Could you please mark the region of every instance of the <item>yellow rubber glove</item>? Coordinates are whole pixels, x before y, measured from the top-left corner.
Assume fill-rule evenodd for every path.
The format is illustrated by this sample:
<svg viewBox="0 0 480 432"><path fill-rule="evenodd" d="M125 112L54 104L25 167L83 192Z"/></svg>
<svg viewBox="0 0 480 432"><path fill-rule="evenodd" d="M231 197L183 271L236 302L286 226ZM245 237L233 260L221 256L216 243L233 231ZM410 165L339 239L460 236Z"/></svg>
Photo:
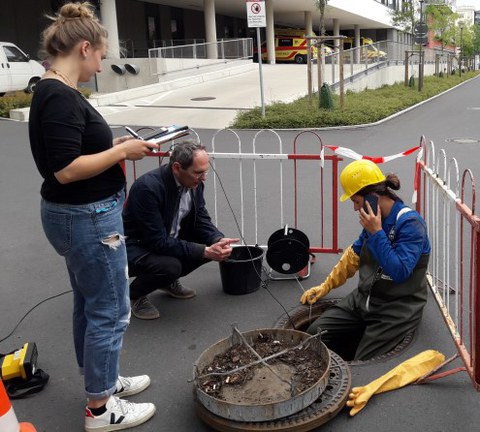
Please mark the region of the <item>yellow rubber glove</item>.
<svg viewBox="0 0 480 432"><path fill-rule="evenodd" d="M301 304L313 304L321 298L328 294L333 288L337 288L345 283L347 279L353 276L359 268L359 257L350 245L345 251L339 261L334 267L323 283L321 285L313 287L304 292L300 300Z"/></svg>
<svg viewBox="0 0 480 432"><path fill-rule="evenodd" d="M417 380L436 368L445 361L445 356L439 352L434 350L427 350L403 362L387 373L379 378L364 386L352 388L349 398L346 405L351 408L349 416L353 416L363 409L370 398L374 395L403 387Z"/></svg>

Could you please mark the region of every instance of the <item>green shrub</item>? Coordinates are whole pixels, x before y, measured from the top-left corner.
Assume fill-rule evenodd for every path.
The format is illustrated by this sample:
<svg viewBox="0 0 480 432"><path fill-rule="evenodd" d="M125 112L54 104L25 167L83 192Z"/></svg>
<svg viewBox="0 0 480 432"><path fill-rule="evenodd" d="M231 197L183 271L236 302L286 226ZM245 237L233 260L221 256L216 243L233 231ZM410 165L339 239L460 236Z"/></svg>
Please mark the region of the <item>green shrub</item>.
<svg viewBox="0 0 480 432"><path fill-rule="evenodd" d="M14 109L21 108L29 107L31 103L32 98L32 94L28 94L21 91L14 92L8 93L4 96L0 98L0 117L4 117L8 118L10 110ZM92 92L89 88L80 88L80 92L88 99Z"/></svg>
<svg viewBox="0 0 480 432"><path fill-rule="evenodd" d="M0 117L9 117L9 113L12 109L28 107L31 103L32 95L19 91L17 92L7 93L6 95L0 98Z"/></svg>
<svg viewBox="0 0 480 432"><path fill-rule="evenodd" d="M425 77L422 93L415 87L406 87L403 82L392 85L385 85L375 90L369 89L360 92L346 91L343 111L339 107L339 97L335 94L331 95L335 109L331 110L318 108L318 93L313 96L310 104L308 97L302 97L291 103L274 103L266 107L266 115L263 119L259 108L239 113L235 119L232 128L247 128L251 129L268 128L276 129L291 128L317 128L331 126L353 125L376 122L393 114L434 96L468 79L477 76L479 72L468 72L459 77L458 75L447 77Z"/></svg>

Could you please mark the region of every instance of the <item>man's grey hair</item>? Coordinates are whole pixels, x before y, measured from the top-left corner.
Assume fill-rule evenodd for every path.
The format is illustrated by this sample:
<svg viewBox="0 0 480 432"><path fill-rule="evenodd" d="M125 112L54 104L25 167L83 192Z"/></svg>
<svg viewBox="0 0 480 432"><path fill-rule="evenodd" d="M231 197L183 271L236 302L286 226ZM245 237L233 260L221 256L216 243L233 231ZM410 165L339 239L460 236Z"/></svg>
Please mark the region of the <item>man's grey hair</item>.
<svg viewBox="0 0 480 432"><path fill-rule="evenodd" d="M171 153L170 158L169 165L172 166L174 162L178 162L183 169L187 169L193 164L193 160L196 152L199 151L205 150L205 146L195 140L185 140L174 145L173 149Z"/></svg>

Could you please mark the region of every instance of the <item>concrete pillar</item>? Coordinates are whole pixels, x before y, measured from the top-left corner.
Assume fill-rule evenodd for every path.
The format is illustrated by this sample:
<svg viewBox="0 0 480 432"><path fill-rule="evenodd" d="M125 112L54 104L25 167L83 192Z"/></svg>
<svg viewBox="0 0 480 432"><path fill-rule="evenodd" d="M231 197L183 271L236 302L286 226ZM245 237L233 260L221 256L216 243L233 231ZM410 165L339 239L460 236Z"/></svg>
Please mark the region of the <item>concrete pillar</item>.
<svg viewBox="0 0 480 432"><path fill-rule="evenodd" d="M204 0L204 14L205 30L205 34L207 45L207 57L210 59L214 59L218 58L217 43L216 21L215 6L215 0Z"/></svg>
<svg viewBox="0 0 480 432"><path fill-rule="evenodd" d="M267 24L266 31L267 53L267 62L270 64L275 64L275 47L274 24L274 19L273 0L266 0L266 18Z"/></svg>
<svg viewBox="0 0 480 432"><path fill-rule="evenodd" d="M339 36L340 34L340 24L339 19L333 19L333 35L335 36ZM340 41L337 39L335 41L334 39L334 44L335 50L338 50L339 48Z"/></svg>
<svg viewBox="0 0 480 432"><path fill-rule="evenodd" d="M358 47L361 45L360 34L360 26L358 25L354 25L354 30L355 46Z"/></svg>
<svg viewBox="0 0 480 432"><path fill-rule="evenodd" d="M313 29L312 12L310 11L306 11L304 12L305 28L305 34L308 35L312 35L313 33Z"/></svg>
<svg viewBox="0 0 480 432"><path fill-rule="evenodd" d="M360 32L360 26L356 24L354 26L354 43L355 47L360 47L361 45ZM354 62L359 64L360 60L360 48L358 48L354 50Z"/></svg>
<svg viewBox="0 0 480 432"><path fill-rule="evenodd" d="M100 5L101 22L106 28L108 32L108 47L107 58L113 58L117 59L120 58L120 46L119 41L117 20L116 7L115 0L101 0Z"/></svg>

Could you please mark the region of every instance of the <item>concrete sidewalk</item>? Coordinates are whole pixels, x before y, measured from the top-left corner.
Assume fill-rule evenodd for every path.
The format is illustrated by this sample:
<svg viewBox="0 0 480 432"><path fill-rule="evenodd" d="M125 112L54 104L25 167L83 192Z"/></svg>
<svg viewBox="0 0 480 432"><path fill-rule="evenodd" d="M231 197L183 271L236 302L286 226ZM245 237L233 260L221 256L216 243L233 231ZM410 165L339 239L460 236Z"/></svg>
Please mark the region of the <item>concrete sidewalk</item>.
<svg viewBox="0 0 480 432"><path fill-rule="evenodd" d="M261 105L261 96L258 64L243 73L202 82L186 87L163 91L154 95L142 97L135 97L119 102L97 108L111 125L134 125L155 127L172 124L184 124L194 128L203 128L220 129L228 127L232 122L238 112L248 110ZM288 64L276 65L263 65L264 95L266 104L278 101L289 102L307 94L307 69L305 65Z"/></svg>
<svg viewBox="0 0 480 432"><path fill-rule="evenodd" d="M258 63L244 63L237 66L225 66L224 70L192 72L191 76L178 76L160 83L107 94L93 94L89 100L104 117L110 125L131 125L157 127L173 124L187 125L193 128L201 128L222 129L230 126L238 112L248 110L261 105L260 77ZM279 101L290 102L307 94L307 66L294 64L277 64L275 65L263 65L264 98L266 104ZM28 121L29 107L11 111L11 119ZM313 84L316 89L316 73L313 73Z"/></svg>

